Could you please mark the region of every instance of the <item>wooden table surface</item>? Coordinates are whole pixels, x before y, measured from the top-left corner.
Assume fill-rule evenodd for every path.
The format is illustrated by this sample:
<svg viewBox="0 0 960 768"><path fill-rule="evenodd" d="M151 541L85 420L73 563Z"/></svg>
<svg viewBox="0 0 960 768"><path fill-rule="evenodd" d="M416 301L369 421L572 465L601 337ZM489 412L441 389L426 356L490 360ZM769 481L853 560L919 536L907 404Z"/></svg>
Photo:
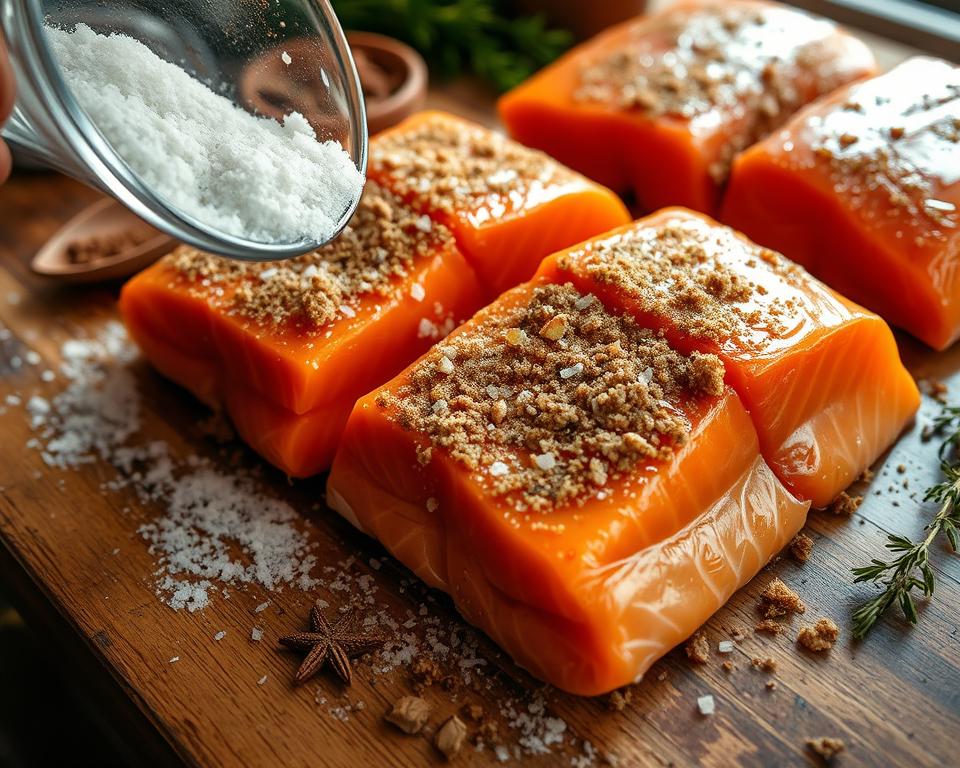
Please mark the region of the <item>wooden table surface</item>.
<svg viewBox="0 0 960 768"><path fill-rule="evenodd" d="M163 511L139 500L131 489L103 490L115 470L98 462L73 470L50 469L27 443L34 436L23 408L8 407L0 419L0 577L29 622L50 642L52 659L66 666L85 698L95 704L104 728L120 736L136 764L288 766L425 765L443 763L426 734L405 737L381 719L391 703L412 691L410 669L375 674L369 662L356 665L354 685L347 690L326 673L299 689L289 685L297 660L276 650L276 637L302 626L313 598L340 605L345 594L330 587L324 566L347 571L374 583L376 604L401 622L425 608L448 638L469 632L445 597L424 589L376 544L321 507L323 479L290 484L275 472L264 472L264 488L294 505L319 560L315 575L328 584L308 593L293 588L271 593L259 587L235 588L200 612L173 611L155 593L157 561L136 531ZM541 697L566 726L562 741L545 756L523 758L538 765L647 765L803 765L811 761L805 738L835 736L847 744L838 765L957 765L954 738L960 728L960 560L938 545L932 561L939 579L936 598L921 609L921 626L911 629L893 614L860 643L850 641L849 612L871 589L851 584L850 567L879 554L888 531L917 536L932 511L919 502L921 489L937 478L935 445L921 441L919 431L938 407L926 397L918 423L878 462L861 509L850 519L813 511L806 530L816 543L810 561L801 566L786 556L765 569L705 626L711 644L744 632L731 657L735 669L723 672L716 652L708 665L693 665L678 649L656 664L623 711L612 711L605 699L584 699L549 690L517 668L482 636L477 653L485 662L482 686L464 686L454 659L443 663L454 684L429 688L424 695L434 706L431 729L466 703L478 703L497 720L503 745L520 750L521 731L499 714L506 701L520 708ZM57 368L62 342L97 330L115 316L116 286L80 288L47 283L30 274L27 261L58 226L97 195L57 175L17 174L0 192L0 321L12 334L0 343L0 397L56 394L64 382L42 382L40 371ZM140 440L165 439L178 457L201 454L229 472L236 455L205 436L203 408L140 362L132 363L144 409ZM804 622L829 615L843 628L840 643L828 654L813 655L796 647L797 620L780 638L753 634L758 592L776 574L797 589L809 607ZM915 376L951 380L960 368L960 348L936 356L904 338L901 353ZM456 88L433 92L435 104L491 121L490 99ZM490 764L494 753L467 748L456 758L459 765ZM773 676L750 667L753 656L774 657L779 667ZM716 714L706 718L697 712L696 697L709 693L716 699ZM41 364L13 367L29 348L40 354ZM264 628L263 641L249 639L253 626ZM253 609L268 599L271 606L259 615ZM243 452L241 462L254 465L257 459Z"/></svg>

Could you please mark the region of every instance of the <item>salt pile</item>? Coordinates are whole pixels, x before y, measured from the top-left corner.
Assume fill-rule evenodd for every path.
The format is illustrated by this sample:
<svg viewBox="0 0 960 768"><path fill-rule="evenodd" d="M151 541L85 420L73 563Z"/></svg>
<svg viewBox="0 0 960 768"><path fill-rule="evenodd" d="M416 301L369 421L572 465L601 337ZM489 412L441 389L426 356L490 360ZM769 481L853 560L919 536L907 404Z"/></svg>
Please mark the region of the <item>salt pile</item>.
<svg viewBox="0 0 960 768"><path fill-rule="evenodd" d="M36 436L31 442L49 466L66 469L100 459L111 463L120 473L110 488L133 487L142 501L159 506L163 513L139 529L160 561L156 587L171 607L193 611L207 606L211 591L227 584L254 584L272 590L289 584L308 591L319 583L309 575L315 564L307 535L300 529L300 518L288 503L261 493L254 478L239 470L227 475L206 460L193 456L181 461L173 455L169 445L160 441L137 443L133 440L140 426L140 401L129 362L137 356L122 325L108 323L96 338L72 340L63 344L61 372L68 386L50 400L35 394L25 404Z"/></svg>
<svg viewBox="0 0 960 768"><path fill-rule="evenodd" d="M306 119L296 111L287 115L282 123L249 114L172 63L163 60L138 40L119 34L101 35L81 23L71 32L47 27L49 44L76 99L123 160L162 198L205 224L228 233L262 242L292 242L304 238L327 241L336 229L337 223L360 194L364 180L338 141L320 142Z"/></svg>

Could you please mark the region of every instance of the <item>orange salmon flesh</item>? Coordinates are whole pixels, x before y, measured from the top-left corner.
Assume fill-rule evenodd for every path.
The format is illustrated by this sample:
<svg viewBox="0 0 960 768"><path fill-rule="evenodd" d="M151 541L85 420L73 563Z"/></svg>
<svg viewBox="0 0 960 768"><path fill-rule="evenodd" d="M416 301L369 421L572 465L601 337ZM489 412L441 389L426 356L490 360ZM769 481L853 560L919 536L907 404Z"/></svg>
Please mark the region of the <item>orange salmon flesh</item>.
<svg viewBox="0 0 960 768"><path fill-rule="evenodd" d="M666 205L680 205L712 214L716 212L729 165L735 153L772 132L800 107L842 85L876 73L876 66L868 47L829 22L771 3L734 0L722 2L680 2L657 14L632 20L610 29L578 47L504 96L499 103L500 115L512 137L551 156L620 193L632 192L641 211L651 211Z"/></svg>

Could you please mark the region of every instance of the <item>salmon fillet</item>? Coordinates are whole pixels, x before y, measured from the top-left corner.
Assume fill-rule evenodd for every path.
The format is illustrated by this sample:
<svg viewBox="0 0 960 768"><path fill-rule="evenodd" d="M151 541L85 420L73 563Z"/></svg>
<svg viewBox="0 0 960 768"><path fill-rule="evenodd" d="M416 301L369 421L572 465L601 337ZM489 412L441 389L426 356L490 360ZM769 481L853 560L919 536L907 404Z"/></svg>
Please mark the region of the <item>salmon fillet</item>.
<svg viewBox="0 0 960 768"><path fill-rule="evenodd" d="M270 265L233 262L182 247L129 281L121 291L120 311L132 336L155 367L212 407L223 407L249 445L291 476L306 476L328 468L343 424L357 397L390 378L483 303L478 283L445 227L433 224L375 184L369 184L349 231L333 244L295 260Z"/></svg>
<svg viewBox="0 0 960 768"><path fill-rule="evenodd" d="M901 363L893 335L883 320L839 295L778 254L761 247L703 215L680 209L668 209L545 259L538 275L555 282L570 280L581 291L597 295L605 303L635 317L643 326L661 330L678 350L716 354L725 364L727 382L737 391L758 432L762 455L783 483L798 497L823 507L852 482L894 441L919 407L918 388Z"/></svg>
<svg viewBox="0 0 960 768"><path fill-rule="evenodd" d="M774 130L800 107L844 84L876 73L874 58L865 45L827 21L772 3L737 0L722 2L680 2L655 15L637 18L608 30L580 46L501 98L499 111L511 137L536 148L618 192L632 191L643 212L674 204L714 214L733 155Z"/></svg>
<svg viewBox="0 0 960 768"><path fill-rule="evenodd" d="M845 295L865 305L938 350L948 347L960 334L960 68L936 59L915 58L876 78L843 89L797 115L781 131L737 157L724 203L723 219L761 243L780 250Z"/></svg>
<svg viewBox="0 0 960 768"><path fill-rule="evenodd" d="M532 276L542 258L554 251L632 220L622 201L611 192L564 167L542 153L524 147L498 133L452 115L440 112L423 112L373 138L368 176L397 194L409 204L447 226L453 232L460 249L477 274L489 300Z"/></svg>
<svg viewBox="0 0 960 768"><path fill-rule="evenodd" d="M723 383L723 365L714 355L680 354L665 339L574 288L541 278L507 293L389 383L359 400L349 419L328 480L328 503L356 526L374 537L426 582L449 593L463 615L498 641L519 663L544 680L577 694L596 695L639 679L655 660L693 632L802 527L809 504L791 497L763 460L751 420L735 391Z"/></svg>

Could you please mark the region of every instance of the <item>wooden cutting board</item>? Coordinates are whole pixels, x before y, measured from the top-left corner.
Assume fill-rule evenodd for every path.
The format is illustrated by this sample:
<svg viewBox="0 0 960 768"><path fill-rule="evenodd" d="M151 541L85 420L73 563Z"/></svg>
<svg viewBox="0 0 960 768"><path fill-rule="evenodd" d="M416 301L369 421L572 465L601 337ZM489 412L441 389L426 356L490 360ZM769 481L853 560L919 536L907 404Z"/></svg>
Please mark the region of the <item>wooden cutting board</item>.
<svg viewBox="0 0 960 768"><path fill-rule="evenodd" d="M805 530L816 541L811 560L802 566L786 556L766 569L707 624L706 633L715 649L710 663L694 666L679 649L655 665L622 711L612 711L607 699L583 699L549 690L517 668L482 636L476 654L483 660L481 685L466 685L454 653L442 666L451 683L432 685L424 694L434 707L429 731L467 704L480 704L509 751L531 751L519 713L538 700L566 727L547 755L522 759L540 765L773 765L807 764L806 738L832 736L846 742L840 765L956 765L955 735L960 727L960 560L938 545L932 562L939 578L936 599L921 609L922 625L912 629L892 614L863 643L850 642L850 611L871 589L851 584L850 568L882 553L884 536L893 530L917 537L932 511L918 500L937 475L936 447L918 435L938 406L926 397L917 425L877 464L863 504L851 519L814 511ZM383 674L364 661L356 665L354 686L346 690L328 673L297 689L289 684L298 661L276 650L278 635L303 628L313 598L342 605L345 593L325 586L308 593L292 588L272 593L258 587L232 589L201 612L172 611L155 592L157 561L136 531L163 512L128 489L104 490L116 473L98 462L70 470L50 469L27 443L34 436L22 407L7 406L0 420L0 577L30 624L39 629L106 727L121 737L134 764L290 766L426 765L444 762L426 734L405 737L382 720L394 700L412 691L412 673L405 666ZM0 188L0 321L10 334L0 342L0 398L55 394L63 381L43 382L41 371L58 369L60 345L80 334L94 335L115 313L116 286L80 288L45 283L28 273L27 262L57 227L96 195L59 175L22 175ZM471 633L444 596L429 592L373 543L321 506L324 479L292 483L268 469L262 482L269 493L288 500L303 516L298 525L315 547L319 575L347 572L353 583L366 576L378 606L423 635L423 609L448 641ZM216 444L201 425L208 412L141 363L132 364L144 408L140 440L163 439L178 456L203 455L228 472L234 463L256 464L248 452ZM831 616L843 628L840 642L829 654L813 655L796 647L797 620L780 638L753 634L758 593L775 574L797 589L809 607L804 622ZM936 355L903 338L901 352L914 375L960 382L960 348ZM460 85L433 92L433 105L493 123L491 98ZM467 747L455 760L464 766L494 763L494 752ZM716 642L744 633L731 656L717 656ZM697 697L713 694L717 711L709 718L698 714ZM753 657L773 657L778 665L774 675L751 668ZM40 363L15 365L30 349L40 355ZM262 641L251 640L252 627L263 628ZM534 729L543 726L543 716L530 716Z"/></svg>

